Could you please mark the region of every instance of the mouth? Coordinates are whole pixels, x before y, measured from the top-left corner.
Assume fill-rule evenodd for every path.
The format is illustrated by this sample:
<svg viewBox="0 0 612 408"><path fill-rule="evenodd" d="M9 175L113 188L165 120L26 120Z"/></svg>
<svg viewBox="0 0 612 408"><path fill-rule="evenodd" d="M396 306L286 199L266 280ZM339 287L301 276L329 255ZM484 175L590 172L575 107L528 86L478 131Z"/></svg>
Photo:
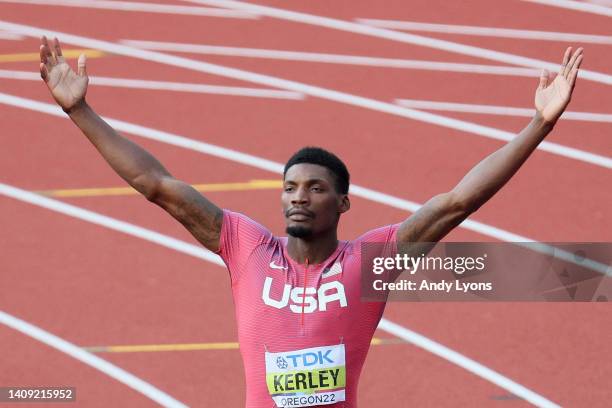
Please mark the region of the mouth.
<svg viewBox="0 0 612 408"><path fill-rule="evenodd" d="M299 222L303 222L308 220L312 217L310 217L304 214L294 214L289 216L289 219L293 221Z"/></svg>
<svg viewBox="0 0 612 408"><path fill-rule="evenodd" d="M298 222L306 221L311 219L314 218L314 214L311 212L306 210L300 209L294 209L287 212L287 216L290 220Z"/></svg>

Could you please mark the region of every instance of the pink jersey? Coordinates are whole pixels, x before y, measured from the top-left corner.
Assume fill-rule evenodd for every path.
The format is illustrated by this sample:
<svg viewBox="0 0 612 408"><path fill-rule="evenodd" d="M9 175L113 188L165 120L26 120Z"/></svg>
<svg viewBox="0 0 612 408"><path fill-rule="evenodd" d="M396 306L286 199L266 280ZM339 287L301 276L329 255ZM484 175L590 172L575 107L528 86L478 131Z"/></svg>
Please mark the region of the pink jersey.
<svg viewBox="0 0 612 408"><path fill-rule="evenodd" d="M384 310L385 302L361 302L361 242L389 243L394 241L398 225L387 226L366 233L353 242L341 241L332 255L321 264L305 266L292 260L287 253L287 237L275 237L265 228L244 215L224 210L224 214L219 253L227 266L230 273L240 345L246 377L246 407L251 408L271 408L277 406L296 406L357 407L357 387L360 374L375 330ZM329 389L325 398L343 398L335 400L340 402L317 400L312 396ZM301 365L302 374L290 370L290 364ZM333 361L336 352L344 354L340 363ZM310 373L305 366L316 363L317 369ZM311 387L306 394L298 392L305 387ZM269 373L285 369L288 374ZM392 245L387 245L388 251L395 251ZM324 347L335 346L333 352ZM389 252L384 256L394 256Z"/></svg>

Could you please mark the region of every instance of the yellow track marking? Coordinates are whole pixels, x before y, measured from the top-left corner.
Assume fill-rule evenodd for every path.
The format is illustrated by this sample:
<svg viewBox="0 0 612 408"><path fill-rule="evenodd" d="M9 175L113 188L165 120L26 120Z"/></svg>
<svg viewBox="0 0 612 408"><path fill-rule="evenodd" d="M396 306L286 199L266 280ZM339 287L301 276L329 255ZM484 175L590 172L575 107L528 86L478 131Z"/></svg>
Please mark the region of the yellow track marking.
<svg viewBox="0 0 612 408"><path fill-rule="evenodd" d="M282 180L274 179L276 180L252 180L247 182L225 183L203 184L196 184L192 186L197 190L203 192L243 191L250 190L278 189L282 187ZM36 192L46 196L55 197L82 197L105 196L112 196L133 195L140 194L131 187L112 187L110 188L96 188L74 189L61 189L42 191Z"/></svg>
<svg viewBox="0 0 612 408"><path fill-rule="evenodd" d="M141 345L127 345L105 346L84 347L85 350L92 352L105 352L118 353L141 352L181 351L208 350L230 350L239 348L239 344L236 342L219 342L217 343L198 343L176 344L163 344ZM403 341L396 339L389 339L373 338L371 342L372 345L377 345L403 343Z"/></svg>
<svg viewBox="0 0 612 408"><path fill-rule="evenodd" d="M182 344L134 345L128 345L103 347L98 351L119 353L132 352L148 352L171 351L182 351L205 350L221 350L238 349L239 347L237 342L226 342L224 343L204 343ZM96 350L95 347L90 349Z"/></svg>
<svg viewBox="0 0 612 408"><path fill-rule="evenodd" d="M40 61L40 53L19 53L17 54L8 54L0 55L0 63L5 62L17 62ZM73 50L67 50L63 51L63 56L68 59L75 59L79 57L79 55L84 53L89 58L97 58L105 56L107 54L101 51L90 49L75 49Z"/></svg>

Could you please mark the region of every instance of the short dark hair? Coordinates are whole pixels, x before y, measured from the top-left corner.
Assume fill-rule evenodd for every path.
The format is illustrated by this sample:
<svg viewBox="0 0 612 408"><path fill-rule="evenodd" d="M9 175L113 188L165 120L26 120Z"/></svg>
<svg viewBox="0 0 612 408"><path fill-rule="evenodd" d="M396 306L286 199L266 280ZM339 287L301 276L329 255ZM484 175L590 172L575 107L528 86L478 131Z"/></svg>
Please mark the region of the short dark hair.
<svg viewBox="0 0 612 408"><path fill-rule="evenodd" d="M322 148L309 146L310 147L305 147L293 154L284 167L283 178L285 177L287 172L290 167L296 164L305 163L315 164L325 167L331 172L335 179L335 187L338 192L342 194L348 194L350 179L350 175L344 163L334 154Z"/></svg>

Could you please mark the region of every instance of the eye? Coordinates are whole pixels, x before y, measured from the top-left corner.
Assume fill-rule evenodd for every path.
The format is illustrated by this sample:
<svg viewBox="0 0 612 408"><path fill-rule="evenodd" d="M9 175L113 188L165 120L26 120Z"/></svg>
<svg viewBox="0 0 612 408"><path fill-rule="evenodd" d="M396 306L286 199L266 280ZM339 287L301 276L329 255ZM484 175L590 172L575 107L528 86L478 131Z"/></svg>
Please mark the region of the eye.
<svg viewBox="0 0 612 408"><path fill-rule="evenodd" d="M285 186L284 188L284 192L289 192L293 191L294 187L293 189L293 186Z"/></svg>
<svg viewBox="0 0 612 408"><path fill-rule="evenodd" d="M321 192L324 190L321 187L317 186L313 186L311 189L311 191L316 192Z"/></svg>

